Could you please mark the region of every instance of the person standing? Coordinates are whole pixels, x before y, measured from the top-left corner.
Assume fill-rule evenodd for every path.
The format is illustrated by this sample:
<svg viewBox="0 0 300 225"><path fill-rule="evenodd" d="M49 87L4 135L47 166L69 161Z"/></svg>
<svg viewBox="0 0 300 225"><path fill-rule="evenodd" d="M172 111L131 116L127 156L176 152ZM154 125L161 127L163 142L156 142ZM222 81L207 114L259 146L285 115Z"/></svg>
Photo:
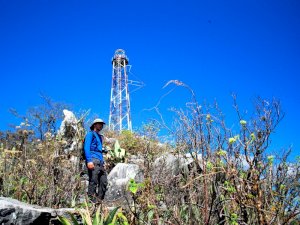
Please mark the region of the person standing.
<svg viewBox="0 0 300 225"><path fill-rule="evenodd" d="M89 180L88 191L88 196L92 202L97 202L97 200L103 200L107 189L107 174L105 170L104 163L102 140L102 135L99 134L105 124L104 120L97 118L99 119L95 119L90 127L90 131L86 134L85 138L84 147L84 151L86 160L86 164L88 169Z"/></svg>

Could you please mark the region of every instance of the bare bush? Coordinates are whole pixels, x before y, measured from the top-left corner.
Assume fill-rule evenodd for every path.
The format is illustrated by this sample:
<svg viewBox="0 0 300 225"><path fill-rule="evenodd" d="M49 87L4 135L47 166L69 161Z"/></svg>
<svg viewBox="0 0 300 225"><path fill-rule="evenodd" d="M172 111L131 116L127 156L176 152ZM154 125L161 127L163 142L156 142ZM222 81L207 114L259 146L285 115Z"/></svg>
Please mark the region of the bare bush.
<svg viewBox="0 0 300 225"><path fill-rule="evenodd" d="M163 175L166 170L161 172L161 176L167 179L153 180L150 175L146 176L143 188L134 195L135 204L133 214L135 218L134 224L157 224L162 223L171 224L295 224L299 222L300 207L299 203L300 189L300 161L288 163L289 150L276 155L269 152L269 148L272 134L283 117L279 101L274 99L269 101L258 98L256 102L253 117L249 119L243 118L234 95L234 105L239 125L239 130L233 130L226 127L224 118L216 103L212 106L203 106L199 105L193 92L188 86L178 81L172 81L167 84L174 83L189 89L192 94L192 102L187 104L187 109L173 110L178 116L172 133L175 143L173 153L178 156L188 153L193 157L193 161L189 164L189 168L174 176L170 174ZM147 220L151 211L152 221Z"/></svg>

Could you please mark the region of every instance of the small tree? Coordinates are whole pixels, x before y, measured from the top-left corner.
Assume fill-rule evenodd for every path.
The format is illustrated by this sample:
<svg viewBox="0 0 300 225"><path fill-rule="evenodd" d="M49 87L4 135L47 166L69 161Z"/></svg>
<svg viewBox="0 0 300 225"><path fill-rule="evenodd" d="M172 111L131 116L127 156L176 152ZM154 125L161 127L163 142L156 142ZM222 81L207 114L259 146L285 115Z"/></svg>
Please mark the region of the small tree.
<svg viewBox="0 0 300 225"><path fill-rule="evenodd" d="M14 109L10 109L10 112L17 117L22 119L24 121L20 124L27 126L30 126L38 137L42 140L46 139L44 135L48 132L52 134L56 134L59 120L60 121L64 118L62 113L63 109L68 109L69 107L66 103L55 102L50 98L42 94L41 97L44 102L44 104L35 107L29 108L25 115L21 115Z"/></svg>

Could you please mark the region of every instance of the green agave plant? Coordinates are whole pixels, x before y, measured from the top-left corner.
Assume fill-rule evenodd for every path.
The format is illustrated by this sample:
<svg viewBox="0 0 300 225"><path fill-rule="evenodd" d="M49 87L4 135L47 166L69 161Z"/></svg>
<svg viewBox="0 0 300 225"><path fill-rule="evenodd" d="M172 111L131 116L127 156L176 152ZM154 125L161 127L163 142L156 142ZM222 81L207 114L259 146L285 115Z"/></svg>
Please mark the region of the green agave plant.
<svg viewBox="0 0 300 225"><path fill-rule="evenodd" d="M106 218L102 217L100 211L100 205L98 208L93 218L89 211L86 203L86 209L83 209L79 210L80 216L81 214L82 221L84 225L112 225L116 224L117 214L122 220L122 224L124 225L128 225L128 223L126 217L121 213L116 214L118 210L121 207L117 207L112 210ZM59 216L59 221L60 221L62 225L79 225L79 223L72 213L68 213L71 219L71 221L67 218L63 216Z"/></svg>
<svg viewBox="0 0 300 225"><path fill-rule="evenodd" d="M114 153L115 157L120 158L126 157L125 156L126 152L125 149L121 148L121 147L118 140L116 140L114 147Z"/></svg>

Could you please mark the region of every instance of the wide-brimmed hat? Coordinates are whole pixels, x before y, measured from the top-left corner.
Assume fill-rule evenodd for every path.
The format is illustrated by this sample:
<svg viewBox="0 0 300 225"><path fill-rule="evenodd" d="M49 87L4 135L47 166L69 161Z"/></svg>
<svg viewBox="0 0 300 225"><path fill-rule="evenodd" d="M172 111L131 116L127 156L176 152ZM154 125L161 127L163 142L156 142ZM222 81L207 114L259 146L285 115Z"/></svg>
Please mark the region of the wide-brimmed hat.
<svg viewBox="0 0 300 225"><path fill-rule="evenodd" d="M102 119L98 118L94 120L91 125L90 128L92 131L94 129L94 125L97 123L100 123L105 124L105 123Z"/></svg>

